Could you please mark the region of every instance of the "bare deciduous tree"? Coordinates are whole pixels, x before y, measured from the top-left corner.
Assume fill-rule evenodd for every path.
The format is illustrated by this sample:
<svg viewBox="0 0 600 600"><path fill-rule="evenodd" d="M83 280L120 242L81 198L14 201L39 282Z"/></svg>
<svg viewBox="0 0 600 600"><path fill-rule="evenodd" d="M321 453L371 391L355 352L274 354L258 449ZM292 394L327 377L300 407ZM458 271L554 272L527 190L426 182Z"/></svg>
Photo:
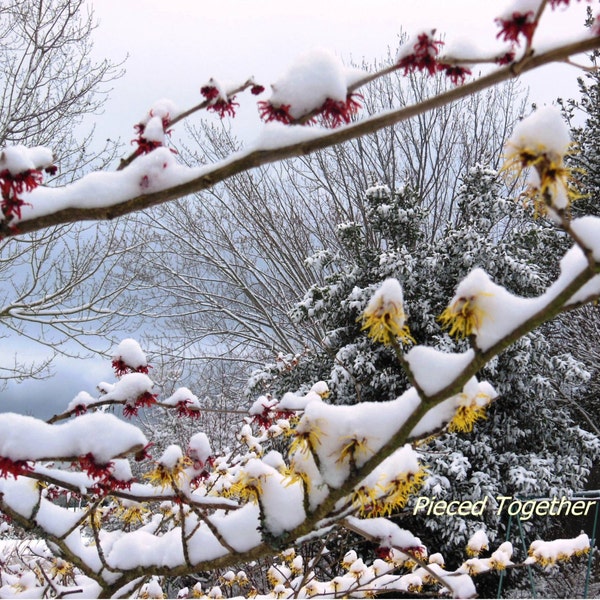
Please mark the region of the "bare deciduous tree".
<svg viewBox="0 0 600 600"><path fill-rule="evenodd" d="M92 39L95 25L92 11L83 0L8 0L0 9L0 147L21 144L29 146L46 145L52 147L60 173L53 178L55 183L66 183L92 169L105 169L114 158L117 146L109 142L96 150L92 141L94 128L89 126L89 117L101 111L112 81L121 75L120 67L106 60L96 62L92 57ZM0 240L0 279L3 283L0 298L0 337L5 338L15 332L47 347L47 358L36 362L19 353L3 352L0 364L0 381L46 375L55 352L72 352L98 344L98 338L104 338L107 322L113 320L116 326L119 318L133 311L124 298L117 300L130 280L119 265L127 249L123 236L123 225L106 224L99 228L72 223L50 231L20 237L15 243Z"/></svg>

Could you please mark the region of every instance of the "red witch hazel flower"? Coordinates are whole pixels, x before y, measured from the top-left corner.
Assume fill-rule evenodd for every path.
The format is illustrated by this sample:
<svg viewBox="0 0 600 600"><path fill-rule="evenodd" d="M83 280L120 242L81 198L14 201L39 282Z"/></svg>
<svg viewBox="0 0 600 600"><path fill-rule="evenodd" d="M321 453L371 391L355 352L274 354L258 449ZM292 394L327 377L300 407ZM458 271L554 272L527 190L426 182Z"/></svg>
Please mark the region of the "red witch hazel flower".
<svg viewBox="0 0 600 600"><path fill-rule="evenodd" d="M130 142L138 146L135 152L136 156L147 154L164 145L165 136L172 134L168 128L170 120L168 115L163 117L153 115L153 111L149 112L150 119L145 123L137 123L134 127L138 137ZM177 153L175 149L170 149L172 153Z"/></svg>
<svg viewBox="0 0 600 600"><path fill-rule="evenodd" d="M152 442L150 442L135 454L135 459L138 463L144 460L151 460L152 458L150 451L151 447L155 444Z"/></svg>
<svg viewBox="0 0 600 600"><path fill-rule="evenodd" d="M595 36L600 36L600 14L598 14L595 18L594 22L592 26L592 30Z"/></svg>
<svg viewBox="0 0 600 600"><path fill-rule="evenodd" d="M112 364L114 371L118 378L125 374L133 372L148 374L150 368L153 368L149 365L140 365L134 368L127 364L121 359L113 359Z"/></svg>
<svg viewBox="0 0 600 600"><path fill-rule="evenodd" d="M514 61L516 56L515 52L511 50L502 55L498 56L495 60L496 64L501 65L506 65L510 64Z"/></svg>
<svg viewBox="0 0 600 600"><path fill-rule="evenodd" d="M132 482L129 471L128 475L128 480L115 477L115 464L112 460L104 464L98 464L92 453L79 457L77 462L79 467L83 471L89 476L97 481L91 489L93 493L104 495L112 490L119 489L130 489Z"/></svg>
<svg viewBox="0 0 600 600"><path fill-rule="evenodd" d="M42 170L53 175L56 171L51 151L42 147L28 148L24 146L11 146L0 150L0 209L5 220L22 219L22 207L29 205L20 195L30 192L40 185L43 179Z"/></svg>
<svg viewBox="0 0 600 600"><path fill-rule="evenodd" d="M123 406L123 415L127 418L131 418L138 415L139 409L143 407L148 408L157 403L157 395L146 391L136 398L134 402L126 402Z"/></svg>
<svg viewBox="0 0 600 600"><path fill-rule="evenodd" d="M439 66L441 70L443 70L445 75L449 78L454 85L459 85L463 84L466 77L472 74L470 69L466 67L458 65L452 65L440 64Z"/></svg>
<svg viewBox="0 0 600 600"><path fill-rule="evenodd" d="M173 103L168 100L163 100L156 103L149 111L142 121L134 126L136 132L138 137L130 142L138 146L134 154L137 156L150 153L157 148L164 146L166 136L170 136L171 132L169 128L171 121L171 114L175 113L176 109ZM177 154L176 150L170 149L171 152Z"/></svg>
<svg viewBox="0 0 600 600"><path fill-rule="evenodd" d="M200 91L207 101L212 102L206 106L207 110L217 113L222 119L227 115L234 118L236 109L240 103L234 102L235 96L228 98L221 93L217 86L213 85L207 85L202 87ZM254 93L262 93L260 92L253 92Z"/></svg>
<svg viewBox="0 0 600 600"><path fill-rule="evenodd" d="M86 413L87 411L87 406L83 404L78 404L73 409L76 416L80 416Z"/></svg>
<svg viewBox="0 0 600 600"><path fill-rule="evenodd" d="M13 460L9 458L0 456L0 478L8 479L8 475L10 475L16 479L19 475L25 475L29 472L33 471L33 467L26 461L22 460Z"/></svg>
<svg viewBox="0 0 600 600"><path fill-rule="evenodd" d="M134 153L137 157L138 156L149 153L163 145L162 142L147 139L142 135L144 130L144 126L138 123L135 127L139 137L132 139L130 143L138 145Z"/></svg>
<svg viewBox="0 0 600 600"><path fill-rule="evenodd" d="M253 414L252 418L252 422L256 423L258 427L263 427L261 428L268 429L273 423L273 414L271 410L271 407L267 405L263 405L263 409L262 412Z"/></svg>
<svg viewBox="0 0 600 600"><path fill-rule="evenodd" d="M201 88L200 91L207 101L215 100L219 97L220 93L217 87L213 85L206 85Z"/></svg>
<svg viewBox="0 0 600 600"><path fill-rule="evenodd" d="M188 388L182 387L176 390L171 396L163 401L161 405L164 406L174 408L178 417L182 417L199 418L201 414L199 400Z"/></svg>
<svg viewBox="0 0 600 600"><path fill-rule="evenodd" d="M97 479L102 479L110 476L110 469L114 463L110 461L105 464L98 464L95 459L92 453L89 453L78 458L78 464L79 468L92 478Z"/></svg>
<svg viewBox="0 0 600 600"><path fill-rule="evenodd" d="M538 23L532 10L524 13L516 11L508 18L499 18L494 21L502 28L496 36L504 41L512 42L519 45L519 36L522 34L530 45Z"/></svg>
<svg viewBox="0 0 600 600"><path fill-rule="evenodd" d="M215 462L215 456L210 456L204 461L200 461L194 460L192 466L197 471L190 483L197 485L210 477L210 474Z"/></svg>
<svg viewBox="0 0 600 600"><path fill-rule="evenodd" d="M191 400L188 399L177 402L176 407L176 412L178 417L188 417L194 419L201 417L201 413L197 406L196 407Z"/></svg>
<svg viewBox="0 0 600 600"><path fill-rule="evenodd" d="M138 415L138 411L139 411L138 407L134 404L126 403L123 407L123 416L129 419L133 418L133 417Z"/></svg>
<svg viewBox="0 0 600 600"><path fill-rule="evenodd" d="M126 374L135 372L139 373L148 374L149 369L151 368L147 361L146 355L141 348L137 341L127 338L119 343L113 353L112 366L118 378Z"/></svg>
<svg viewBox="0 0 600 600"><path fill-rule="evenodd" d="M207 110L217 113L222 120L226 116L235 117L236 111L236 107L239 107L239 103L234 102L235 96L233 96L227 100L218 100L214 103L208 106L207 105Z"/></svg>
<svg viewBox="0 0 600 600"><path fill-rule="evenodd" d="M18 196L22 193L24 186L27 191L31 191L38 184L32 185L39 180L41 184L41 173L38 171L30 171L14 176L7 170L0 172L0 190L2 193L2 213L8 222L13 218L21 219L21 207L31 205Z"/></svg>
<svg viewBox="0 0 600 600"><path fill-rule="evenodd" d="M393 554L390 547L383 546L379 546L376 550L376 557L382 560L391 560L393 555Z"/></svg>
<svg viewBox="0 0 600 600"><path fill-rule="evenodd" d="M406 75L412 72L426 70L430 75L434 75L438 71L439 67L437 58L441 47L444 43L443 41L434 39L435 29L418 35L417 40L412 46L412 52L406 53L402 52L398 59L398 66L404 69L404 74Z"/></svg>
<svg viewBox="0 0 600 600"><path fill-rule="evenodd" d="M290 113L291 105L287 104L283 104L279 106L275 106L268 101L260 101L258 104L260 118L266 122L280 122L284 124L288 124L292 123L294 119Z"/></svg>
<svg viewBox="0 0 600 600"><path fill-rule="evenodd" d="M353 115L357 113L361 106L357 99L363 97L358 94L349 94L345 101L337 101L327 98L325 102L320 109L320 114L327 125L333 129L343 124L349 124Z"/></svg>
<svg viewBox="0 0 600 600"><path fill-rule="evenodd" d="M138 407L149 407L153 405L157 402L157 395L149 392L145 392L136 399L135 404Z"/></svg>

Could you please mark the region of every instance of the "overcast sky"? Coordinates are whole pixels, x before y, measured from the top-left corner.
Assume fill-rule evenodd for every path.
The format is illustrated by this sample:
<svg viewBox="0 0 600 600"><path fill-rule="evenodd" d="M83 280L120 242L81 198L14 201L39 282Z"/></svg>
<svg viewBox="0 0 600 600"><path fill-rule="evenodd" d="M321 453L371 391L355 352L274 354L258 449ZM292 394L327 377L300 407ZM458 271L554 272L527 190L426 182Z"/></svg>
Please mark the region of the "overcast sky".
<svg viewBox="0 0 600 600"><path fill-rule="evenodd" d="M329 48L346 62L384 60L390 47L395 53L401 30L410 33L420 27L435 27L450 40L462 36L477 44L494 43L497 28L493 21L502 2L478 0L359 0L305 0L287 3L281 0L221 0L210 2L194 0L88 0L99 23L95 36L95 55L118 62L125 59L126 74L115 83L104 114L96 118L98 138L119 138L127 144L133 136L133 125L141 119L150 105L159 98L170 98L181 108L191 107L201 100L199 89L211 77L242 82L251 76L267 87L280 75L297 55L317 47ZM0 397L0 410L19 410L48 416L66 404L81 388L93 393L97 382L110 376L108 364L95 361L79 366L63 359L56 363L58 378L44 382L13 386ZM576 94L577 69L566 65L545 68L526 78L525 83L531 86L531 99L539 104L548 103L558 96L568 97ZM569 12L550 15L543 29L546 39L556 39L583 23L585 3L577 3ZM233 124L242 136L252 136L257 119L252 122L243 119ZM242 100L252 104L256 99L245 94Z"/></svg>

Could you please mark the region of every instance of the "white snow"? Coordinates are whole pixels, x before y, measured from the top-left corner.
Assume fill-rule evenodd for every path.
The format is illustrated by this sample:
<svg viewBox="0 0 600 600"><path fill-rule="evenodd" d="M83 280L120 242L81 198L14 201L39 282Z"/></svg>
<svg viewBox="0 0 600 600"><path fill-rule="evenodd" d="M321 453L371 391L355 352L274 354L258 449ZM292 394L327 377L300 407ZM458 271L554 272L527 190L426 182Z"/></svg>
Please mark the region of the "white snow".
<svg viewBox="0 0 600 600"><path fill-rule="evenodd" d="M369 300L365 310L365 314L373 314L379 316L385 312L391 310L396 311L403 315L403 293L401 285L396 278L389 278L384 280ZM404 324L404 319L397 319L400 327Z"/></svg>
<svg viewBox="0 0 600 600"><path fill-rule="evenodd" d="M153 389L154 385L153 381L145 373L129 373L124 375L119 381L115 383L113 388L107 393L100 397L102 401L129 402L135 401L137 398L145 393L151 393Z"/></svg>
<svg viewBox="0 0 600 600"><path fill-rule="evenodd" d="M576 537L571 539L556 539L548 541L538 540L531 542L529 552L532 557L543 565L554 563L561 559L569 558L576 554L580 554L587 553L590 548L590 541L587 534L583 533Z"/></svg>
<svg viewBox="0 0 600 600"><path fill-rule="evenodd" d="M417 407L421 403L415 389L411 388L396 400L374 404L369 402L349 406L331 405L324 402L312 402L308 404L297 428L299 432L312 430L318 440L315 449L320 461L321 473L326 482L333 487L341 485L349 473L350 466L348 457L342 459L341 453L346 447L354 445L356 450L353 454L356 464L359 468L393 436Z"/></svg>
<svg viewBox="0 0 600 600"><path fill-rule="evenodd" d="M214 172L257 151L278 149L332 134L329 129L316 127L288 126L279 123L267 123L262 128L254 144L249 145L247 150L231 154L228 158L210 165L191 168L177 164L174 154L168 148L160 147L145 155L140 156L122 171L91 173L70 184L60 187L51 187L39 186L30 192L23 193L23 198L28 204L22 207L22 222L72 208L90 208L111 207L148 193L152 193L182 185Z"/></svg>
<svg viewBox="0 0 600 600"><path fill-rule="evenodd" d="M298 57L285 74L278 79L272 86L271 104L277 107L286 105L290 106L289 114L294 118L298 118L322 106L326 99L345 101L348 93L348 83L347 70L339 59L328 50L320 49L315 49ZM353 70L351 77L356 79L356 74Z"/></svg>
<svg viewBox="0 0 600 600"><path fill-rule="evenodd" d="M125 533L113 543L111 548L106 557L108 564L117 569L130 569L139 566L147 567L152 565L159 566L175 567L184 561L183 550L181 543L181 528L176 527L159 536L143 529Z"/></svg>
<svg viewBox="0 0 600 600"><path fill-rule="evenodd" d="M411 432L411 438L419 438L431 433L439 429L444 425L451 421L458 407L475 405L480 406L486 406L498 395L492 387L487 381L479 382L476 377L473 377L464 385L462 393L448 398L428 411Z"/></svg>
<svg viewBox="0 0 600 600"><path fill-rule="evenodd" d="M431 396L443 389L453 381L456 377L474 358L474 351L470 349L463 353L447 353L428 347L419 345L414 347L406 354L405 358L416 381L425 394Z"/></svg>
<svg viewBox="0 0 600 600"><path fill-rule="evenodd" d="M212 453L211 445L207 435L200 431L192 436L189 441L187 454L193 461L201 463L203 465Z"/></svg>
<svg viewBox="0 0 600 600"><path fill-rule="evenodd" d="M479 529L470 537L468 542L467 547L472 553L477 554L489 548L489 540L487 535L484 529Z"/></svg>
<svg viewBox="0 0 600 600"><path fill-rule="evenodd" d="M486 55L485 51L479 46L475 44L473 40L462 37L451 38L450 42L447 40L443 48L443 53L440 57L440 60L443 64L448 58L457 59L461 59L461 66L470 67L469 60L476 60L482 56Z"/></svg>
<svg viewBox="0 0 600 600"><path fill-rule="evenodd" d="M417 452L408 443L395 451L383 461L362 481L360 485L372 489L378 489L383 490L397 479L402 479L411 474L415 474L422 470Z"/></svg>
<svg viewBox="0 0 600 600"><path fill-rule="evenodd" d="M277 409L290 410L296 410L294 411L304 410L309 403L314 402L318 402L328 395L329 389L326 383L321 381L313 385L306 395L301 396L290 392L285 393L280 401L276 406Z"/></svg>
<svg viewBox="0 0 600 600"><path fill-rule="evenodd" d="M600 218L593 216L585 216L571 221L571 228L578 237L580 241L584 244L585 249L592 251L592 253L594 260L600 262Z"/></svg>
<svg viewBox="0 0 600 600"><path fill-rule="evenodd" d="M187 387L180 387L168 398L161 402L162 405L173 406L177 406L178 404L185 403L189 408L200 409L200 402L197 396L190 391Z"/></svg>
<svg viewBox="0 0 600 600"><path fill-rule="evenodd" d="M112 477L120 481L127 482L131 481L133 478L132 470L131 469L131 465L128 459L115 459L111 461L112 465L109 470Z"/></svg>
<svg viewBox="0 0 600 600"><path fill-rule="evenodd" d="M165 133L162 120L159 116L155 116L150 118L144 129L143 136L146 140L155 142L163 144L165 140Z"/></svg>
<svg viewBox="0 0 600 600"><path fill-rule="evenodd" d="M172 444L167 447L157 462L168 469L174 469L182 458L183 457L183 453L181 449L178 445Z"/></svg>
<svg viewBox="0 0 600 600"><path fill-rule="evenodd" d="M140 156L130 165L121 171L111 172L97 172L91 173L66 186L53 188L41 186L22 196L31 206L23 206L23 221L70 208L79 208L108 207L149 192L156 191L183 183L200 175L207 167L192 169L177 165L173 154L167 148L161 147L146 155Z"/></svg>
<svg viewBox="0 0 600 600"><path fill-rule="evenodd" d="M545 106L539 108L516 125L506 145L506 153L510 154L515 151L525 150L536 151L541 150L562 157L568 150L571 140L569 129L557 108L553 106Z"/></svg>
<svg viewBox="0 0 600 600"><path fill-rule="evenodd" d="M153 117L157 117L161 120L172 120L178 115L179 111L176 105L172 100L164 98L154 102L149 110L140 122L141 124L146 125ZM162 129L162 123L161 125L161 131Z"/></svg>
<svg viewBox="0 0 600 600"><path fill-rule="evenodd" d="M311 127L307 127L300 125L287 125L277 122L265 123L257 137L254 150L271 150L302 142L311 140L331 133L331 131L325 128L315 126Z"/></svg>
<svg viewBox="0 0 600 600"><path fill-rule="evenodd" d="M248 415L260 415L267 411L268 411L275 407L279 403L276 399L265 396L259 396L253 403L248 411Z"/></svg>
<svg viewBox="0 0 600 600"><path fill-rule="evenodd" d="M404 58L414 53L415 51L415 46L419 41L420 36L426 36L431 39L435 39L436 29L422 29L413 32L404 44L402 44L398 50L396 57L396 61L398 62Z"/></svg>
<svg viewBox="0 0 600 600"><path fill-rule="evenodd" d="M280 535L286 531L292 529L302 523L306 517L303 506L303 489L299 482L291 483L274 468L257 459L251 459L243 469L249 476L261 480L262 493L260 497L262 508L264 512L264 524L272 535Z"/></svg>
<svg viewBox="0 0 600 600"><path fill-rule="evenodd" d="M75 409L78 407L86 407L97 402L98 400L85 391L81 391L71 400L67 406L67 412Z"/></svg>
<svg viewBox="0 0 600 600"><path fill-rule="evenodd" d="M514 14L516 13L524 15L528 13L533 13L532 17L536 14L541 4L542 0L511 0L511 2L506 3L502 11L498 14L497 18L504 20L511 20Z"/></svg>
<svg viewBox="0 0 600 600"><path fill-rule="evenodd" d="M114 458L144 446L149 442L137 427L119 420L115 415L101 413L85 414L63 424L50 425L32 417L9 413L0 413L0 456L16 460L67 459L91 453L99 464L105 464Z"/></svg>
<svg viewBox="0 0 600 600"><path fill-rule="evenodd" d="M356 517L350 516L345 519L355 528L366 533L376 539L381 546L389 548L395 547L400 548L419 547L423 546L421 540L410 532L404 529L387 519L383 518L360 519Z"/></svg>
<svg viewBox="0 0 600 600"><path fill-rule="evenodd" d="M49 148L41 146L33 147L29 148L22 145L15 145L13 146L8 146L0 150L0 171L7 170L13 175L17 175L26 171L42 169L53 165L53 153Z"/></svg>
<svg viewBox="0 0 600 600"><path fill-rule="evenodd" d="M531 299L515 296L503 287L493 283L484 269L476 268L467 275L458 285L454 296L450 303L450 307L456 307L457 312L465 302L469 303L470 310L477 316L474 328L477 346L484 351L488 349L520 325L542 307L538 298Z"/></svg>
<svg viewBox="0 0 600 600"><path fill-rule="evenodd" d="M560 262L560 274L558 278L539 299L540 303L551 300L563 291L575 278L586 270L588 266L588 262L582 250L577 246L573 246L563 257ZM600 276L596 275L568 300L564 305L576 304L579 302L585 301L600 294Z"/></svg>

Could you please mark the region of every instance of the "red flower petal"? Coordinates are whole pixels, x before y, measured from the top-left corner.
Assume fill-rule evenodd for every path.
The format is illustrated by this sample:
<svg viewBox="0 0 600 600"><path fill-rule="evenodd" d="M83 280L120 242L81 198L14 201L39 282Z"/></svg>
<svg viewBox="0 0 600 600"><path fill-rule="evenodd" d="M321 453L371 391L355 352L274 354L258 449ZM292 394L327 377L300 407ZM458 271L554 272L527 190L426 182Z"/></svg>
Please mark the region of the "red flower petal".
<svg viewBox="0 0 600 600"><path fill-rule="evenodd" d="M502 28L496 37L506 41L513 42L519 45L519 36L523 35L530 44L537 26L537 21L533 20L535 16L531 10L525 13L514 12L510 19L496 19L496 23Z"/></svg>
<svg viewBox="0 0 600 600"><path fill-rule="evenodd" d="M290 124L294 120L289 112L292 105L282 105L275 107L268 101L260 101L258 103L260 118L267 122L277 121L286 124Z"/></svg>
<svg viewBox="0 0 600 600"><path fill-rule="evenodd" d="M19 475L25 475L33 470L33 467L27 461L21 460L13 460L9 458L0 456L0 478L8 479L8 475L10 475L16 479Z"/></svg>

